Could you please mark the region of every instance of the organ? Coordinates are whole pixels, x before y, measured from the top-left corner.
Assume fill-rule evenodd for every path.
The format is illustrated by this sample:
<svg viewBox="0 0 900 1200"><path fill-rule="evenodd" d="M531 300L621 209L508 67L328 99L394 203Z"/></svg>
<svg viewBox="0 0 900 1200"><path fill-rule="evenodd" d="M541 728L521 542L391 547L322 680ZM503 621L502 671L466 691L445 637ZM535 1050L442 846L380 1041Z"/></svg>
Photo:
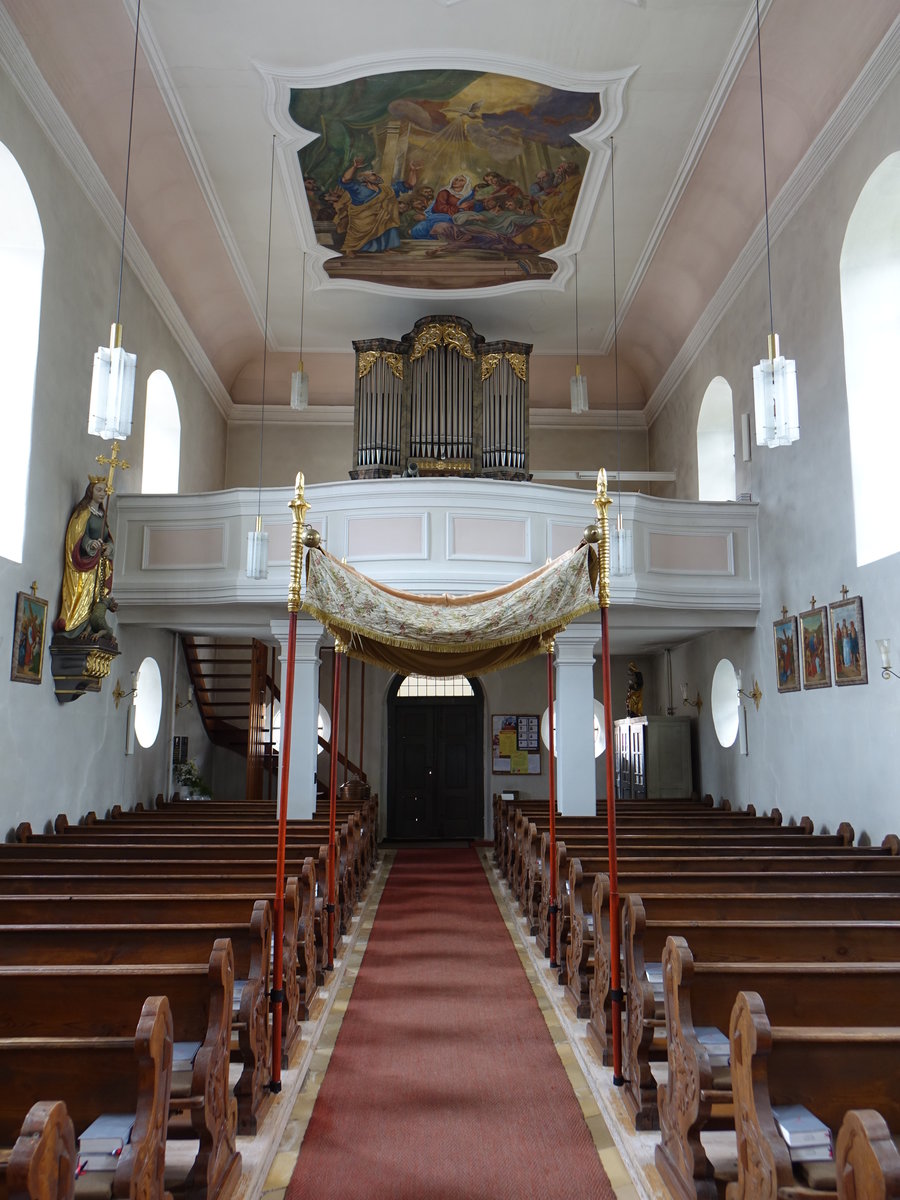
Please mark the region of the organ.
<svg viewBox="0 0 900 1200"><path fill-rule="evenodd" d="M398 341L381 338L354 341L356 372L354 415L354 461L349 475L356 480L403 474L483 476L516 480L529 479L528 379L531 344L504 340L488 342L465 320L455 316L437 315L422 318Z"/></svg>

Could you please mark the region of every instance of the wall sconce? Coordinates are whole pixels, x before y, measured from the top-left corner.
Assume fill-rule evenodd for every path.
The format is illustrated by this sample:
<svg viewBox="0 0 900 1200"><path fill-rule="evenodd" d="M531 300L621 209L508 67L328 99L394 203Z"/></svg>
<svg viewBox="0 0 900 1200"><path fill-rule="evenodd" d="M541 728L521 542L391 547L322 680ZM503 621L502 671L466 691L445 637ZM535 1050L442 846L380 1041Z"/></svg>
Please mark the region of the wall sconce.
<svg viewBox="0 0 900 1200"><path fill-rule="evenodd" d="M695 700L688 697L688 687L687 683L682 683L681 688L682 702L683 706L691 706L695 708L698 714L704 704L698 690Z"/></svg>
<svg viewBox="0 0 900 1200"><path fill-rule="evenodd" d="M883 679L888 680L891 676L900 679L900 674L893 670L891 666L890 649L890 639L878 639L877 644L882 660L882 675Z"/></svg>
<svg viewBox="0 0 900 1200"><path fill-rule="evenodd" d="M181 701L176 694L175 709L176 713L182 710L193 706L193 702L194 696L192 691L190 691L188 697L185 701Z"/></svg>
<svg viewBox="0 0 900 1200"><path fill-rule="evenodd" d="M754 678L752 690L748 693L742 689L742 673L737 670L736 675L738 695L753 701L758 712L760 701L763 694L755 677Z"/></svg>
<svg viewBox="0 0 900 1200"><path fill-rule="evenodd" d="M121 682L117 680L113 693L116 709L118 709L120 701L128 697L133 698L127 709L126 719L125 756L131 756L134 752L135 730L135 702L137 698L137 674L132 674L132 687L128 692L122 689Z"/></svg>
<svg viewBox="0 0 900 1200"><path fill-rule="evenodd" d="M130 691L123 691L120 681L117 681L113 694L116 709L118 709L121 700L130 696L136 697L137 693L136 685Z"/></svg>

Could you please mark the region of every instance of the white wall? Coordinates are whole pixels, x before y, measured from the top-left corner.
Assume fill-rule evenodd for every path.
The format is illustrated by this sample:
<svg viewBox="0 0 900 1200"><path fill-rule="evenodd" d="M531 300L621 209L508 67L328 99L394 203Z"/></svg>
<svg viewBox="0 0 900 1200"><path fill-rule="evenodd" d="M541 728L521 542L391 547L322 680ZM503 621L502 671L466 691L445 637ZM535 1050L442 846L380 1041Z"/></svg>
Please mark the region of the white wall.
<svg viewBox="0 0 900 1200"><path fill-rule="evenodd" d="M900 828L895 796L894 748L900 717L900 683L882 681L875 638L888 636L900 643L900 555L857 568L850 473L849 437L843 363L839 260L846 225L862 186L881 160L900 146L900 78L896 76L772 246L775 323L785 355L796 359L800 394L800 441L789 448L754 447L751 464L738 463L737 491L749 491L760 504L759 534L762 565L762 609L755 633L703 637L672 655L676 695L682 679L701 688L705 704L698 721L702 791L743 806L752 801L759 811L778 805L786 817L811 814L817 826L833 830L845 819L875 842ZM714 375L724 375L734 388L735 428L740 429L740 413L752 410L751 367L765 354L768 314L764 261L739 293L651 430L651 465L675 459L679 497L695 498L697 491L693 430L705 388ZM772 626L785 604L792 615L808 609L813 594L818 605L840 599L842 584L863 597L869 667L869 685L777 694ZM748 690L755 674L764 693L759 713L748 708L749 758L717 746L709 710L709 685L716 662L725 655L742 668ZM884 460L871 463L874 471L893 471L892 447L886 447Z"/></svg>
<svg viewBox="0 0 900 1200"><path fill-rule="evenodd" d="M22 565L0 558L0 660L11 658L16 593L37 581L39 595L49 601L48 621L57 615L65 529L71 510L84 493L88 474L100 472L95 455L109 453L109 444L86 433L92 357L98 345L107 341L115 310L119 246L5 74L0 69L0 138L18 160L34 195L45 241L41 330L38 357L24 557ZM26 819L38 828L62 810L73 820L92 809L102 813L113 803L149 802L165 788L169 749L172 636L164 631L119 629L120 655L100 695L86 695L62 707L55 698L47 649L40 686L9 682L5 667L0 672L0 834ZM182 412L182 489L199 491L223 486L226 424L171 333L130 270L126 266L122 310L126 347L138 355L133 436L121 448L132 469L116 476L117 491L139 491L146 382L151 371L162 367L172 381ZM111 693L117 679L128 691L132 673L147 654L155 657L161 668L165 701L160 735L154 747L125 758L125 706L115 709Z"/></svg>

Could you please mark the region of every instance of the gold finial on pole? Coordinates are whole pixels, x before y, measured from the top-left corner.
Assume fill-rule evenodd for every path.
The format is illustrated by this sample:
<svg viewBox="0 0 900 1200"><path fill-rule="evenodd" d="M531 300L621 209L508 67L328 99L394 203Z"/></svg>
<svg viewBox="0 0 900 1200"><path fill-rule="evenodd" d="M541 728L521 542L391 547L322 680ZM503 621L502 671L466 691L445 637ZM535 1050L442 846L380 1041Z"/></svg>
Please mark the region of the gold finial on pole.
<svg viewBox="0 0 900 1200"><path fill-rule="evenodd" d="M109 498L114 493L113 482L116 469L119 468L125 470L130 468L130 464L123 459L119 459L119 441L114 441L111 448L111 456L106 458L103 454L96 456L96 460L100 465L109 467L108 475L105 487L106 494Z"/></svg>
<svg viewBox="0 0 900 1200"><path fill-rule="evenodd" d="M318 546L320 539L318 532L305 524L305 517L310 505L305 499L304 490L304 476L302 472L297 472L294 497L289 504L293 518L290 567L290 577L287 606L290 613L297 613L300 607L303 546Z"/></svg>
<svg viewBox="0 0 900 1200"><path fill-rule="evenodd" d="M598 470L596 496L593 503L597 513L597 521L600 527L601 535L599 546L600 567L599 588L599 603L601 608L610 608L610 541L608 511L611 500L607 488L607 477L605 469Z"/></svg>

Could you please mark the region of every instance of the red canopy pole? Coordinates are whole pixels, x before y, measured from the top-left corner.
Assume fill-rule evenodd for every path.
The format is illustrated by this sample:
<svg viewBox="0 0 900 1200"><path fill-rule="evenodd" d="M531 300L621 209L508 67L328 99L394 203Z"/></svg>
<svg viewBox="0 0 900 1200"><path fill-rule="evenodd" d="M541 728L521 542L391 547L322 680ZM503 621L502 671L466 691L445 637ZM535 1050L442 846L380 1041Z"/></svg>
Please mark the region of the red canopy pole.
<svg viewBox="0 0 900 1200"><path fill-rule="evenodd" d="M558 963L556 958L557 946L558 883L557 876L556 827L556 790L555 786L556 772L554 714L553 657L553 641L548 648L547 661L548 715L549 719L548 738L549 765L549 944L551 969L558 969Z"/></svg>
<svg viewBox="0 0 900 1200"><path fill-rule="evenodd" d="M295 483L295 497L290 503L293 519L289 591L287 605L289 614L288 655L282 698L282 726L280 790L274 913L273 985L271 995L273 1031L270 1091L281 1092L282 1022L284 996L283 977L284 883L286 869L286 837L295 659L296 632L300 600L304 519L308 506L303 496L304 475L298 472Z"/></svg>
<svg viewBox="0 0 900 1200"><path fill-rule="evenodd" d="M608 614L610 602L610 541L608 507L611 502L607 488L606 471L601 469L598 473L597 494L594 504L598 515L601 537L599 545L600 559L599 600L601 610L602 664L603 697L605 718L606 759L607 827L610 889L609 906L610 944L610 994L612 1006L613 1081L616 1086L624 1085L622 1071L622 1010L624 999L621 984L619 906L617 863L613 732Z"/></svg>
<svg viewBox="0 0 900 1200"><path fill-rule="evenodd" d="M337 801L337 770L341 659L343 647L339 640L335 637L333 684L330 776L329 785L330 802L329 811L329 833L327 875L327 902L326 906L327 920L328 955L327 968L333 970L334 962L336 896L336 829Z"/></svg>

